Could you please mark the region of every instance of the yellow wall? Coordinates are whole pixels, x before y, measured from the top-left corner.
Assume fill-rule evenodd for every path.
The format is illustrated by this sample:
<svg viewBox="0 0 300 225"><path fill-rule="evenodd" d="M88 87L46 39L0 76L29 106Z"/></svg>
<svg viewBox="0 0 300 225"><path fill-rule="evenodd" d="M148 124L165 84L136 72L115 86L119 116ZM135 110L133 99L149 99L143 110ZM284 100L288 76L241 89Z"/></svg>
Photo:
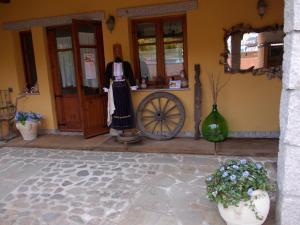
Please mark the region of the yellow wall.
<svg viewBox="0 0 300 225"><path fill-rule="evenodd" d="M257 27L279 23L283 23L283 0L268 1L269 6L263 20L258 16L256 10L256 0L198 0L199 5L198 10L187 11L188 49L188 71L190 90L184 91L173 91L182 101L186 110L186 121L183 131L193 131L194 100L193 96L194 74L193 68L195 63L200 63L202 67L201 81L203 89L202 104L203 118L210 112L212 103L206 71L217 73L223 71L223 67L218 64L219 56L223 49L223 28L228 28L239 23L245 23ZM225 74L221 76L225 79L231 76L230 82L223 90L218 102L221 113L227 118L231 131L279 131L278 117L281 81L277 79L269 80L264 76L256 77L249 74ZM115 15L116 8L146 5L173 1L167 0L126 0L103 1L95 0L50 0L46 1L32 0L15 0L9 4L0 6L0 23L5 22L85 12L90 12L100 10L105 11L106 15L111 14ZM40 95L29 96L22 100L19 109L37 111L45 115L46 119L43 127L51 129L56 128L55 110L53 100L51 76L47 50L47 42L44 29L40 27L32 28ZM7 31L0 29L0 89L13 87L16 94L20 91L24 83L21 53L17 32ZM110 33L103 22L103 35L105 50L105 62L112 60L112 44L118 42L122 44L124 59L132 61L130 49L129 26L130 21L124 17L116 17L116 26L114 31ZM135 92L133 96L135 107L149 92Z"/></svg>

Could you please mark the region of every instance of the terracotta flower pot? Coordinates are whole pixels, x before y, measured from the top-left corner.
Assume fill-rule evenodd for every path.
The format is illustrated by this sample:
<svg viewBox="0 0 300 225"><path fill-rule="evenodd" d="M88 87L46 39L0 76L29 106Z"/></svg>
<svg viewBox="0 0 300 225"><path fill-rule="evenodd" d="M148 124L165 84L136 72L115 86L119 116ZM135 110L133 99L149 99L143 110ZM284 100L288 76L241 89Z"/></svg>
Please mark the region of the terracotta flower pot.
<svg viewBox="0 0 300 225"><path fill-rule="evenodd" d="M222 204L218 204L218 207L221 217L226 221L227 225L262 225L265 221L267 217L270 207L270 199L268 193L265 191L259 190L255 190L252 195L251 200L246 202L242 201L239 203L238 207L234 206L229 206L228 208L224 208ZM250 201L252 201L252 202L255 207L255 211L254 213L250 207ZM257 212L257 216L261 218L260 219L256 217L255 212Z"/></svg>
<svg viewBox="0 0 300 225"><path fill-rule="evenodd" d="M20 132L24 140L33 140L37 138L38 131L38 127L40 124L40 122L38 121L25 121L25 122L24 126L21 122L18 122L16 123L16 127Z"/></svg>

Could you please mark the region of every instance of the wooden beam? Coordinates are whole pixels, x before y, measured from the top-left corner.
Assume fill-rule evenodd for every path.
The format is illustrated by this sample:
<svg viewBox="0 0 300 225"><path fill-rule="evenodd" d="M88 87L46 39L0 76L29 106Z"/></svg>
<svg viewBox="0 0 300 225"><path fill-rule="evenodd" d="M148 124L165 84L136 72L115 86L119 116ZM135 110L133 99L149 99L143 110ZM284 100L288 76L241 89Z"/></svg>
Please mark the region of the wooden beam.
<svg viewBox="0 0 300 225"><path fill-rule="evenodd" d="M195 64L194 67L195 72L195 76L194 95L194 114L195 128L195 132L194 136L195 140L197 140L199 139L201 135L200 131L201 115L201 97L202 99L201 92L201 83L200 79L201 69L200 64Z"/></svg>

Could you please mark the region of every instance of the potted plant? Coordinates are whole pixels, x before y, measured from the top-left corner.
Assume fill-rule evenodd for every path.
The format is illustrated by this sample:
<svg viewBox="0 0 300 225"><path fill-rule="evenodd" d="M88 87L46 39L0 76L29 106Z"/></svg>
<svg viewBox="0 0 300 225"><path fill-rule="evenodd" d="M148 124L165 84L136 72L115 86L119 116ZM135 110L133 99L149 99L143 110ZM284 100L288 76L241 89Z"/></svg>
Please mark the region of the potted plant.
<svg viewBox="0 0 300 225"><path fill-rule="evenodd" d="M24 140L32 140L36 139L38 132L38 127L42 118L42 115L38 113L30 112L16 112L15 119L16 123L16 127L20 132Z"/></svg>
<svg viewBox="0 0 300 225"><path fill-rule="evenodd" d="M221 216L226 221L227 225L259 225L263 224L267 217L270 207L270 200L268 192L272 190L273 186L267 176L267 172L261 163L255 163L249 160L241 159L243 160L229 160L211 175L206 178L207 190L207 196L212 201L218 203L218 208Z"/></svg>

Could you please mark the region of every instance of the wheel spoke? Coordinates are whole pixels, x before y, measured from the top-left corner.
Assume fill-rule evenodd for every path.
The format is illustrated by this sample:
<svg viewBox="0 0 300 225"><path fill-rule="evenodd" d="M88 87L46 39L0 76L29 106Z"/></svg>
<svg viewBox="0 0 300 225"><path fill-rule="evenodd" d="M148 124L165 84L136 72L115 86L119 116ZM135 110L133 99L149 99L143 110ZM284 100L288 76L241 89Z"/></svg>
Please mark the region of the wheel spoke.
<svg viewBox="0 0 300 225"><path fill-rule="evenodd" d="M160 121L160 132L162 136L163 133L163 121Z"/></svg>
<svg viewBox="0 0 300 225"><path fill-rule="evenodd" d="M160 113L162 108L161 107L161 98L158 98L159 109Z"/></svg>
<svg viewBox="0 0 300 225"><path fill-rule="evenodd" d="M174 105L174 106L170 108L170 109L165 112L165 114L167 114L173 110L178 106L176 105Z"/></svg>
<svg viewBox="0 0 300 225"><path fill-rule="evenodd" d="M143 111L148 112L154 114L155 114L155 112L151 110L147 109L143 109Z"/></svg>
<svg viewBox="0 0 300 225"><path fill-rule="evenodd" d="M142 119L146 119L155 118L155 116L153 115L151 116L143 116Z"/></svg>
<svg viewBox="0 0 300 225"><path fill-rule="evenodd" d="M168 105L170 101L170 99L168 97L166 104L164 106L162 111L165 112L165 110L166 110Z"/></svg>
<svg viewBox="0 0 300 225"><path fill-rule="evenodd" d="M152 134L153 134L159 122L158 120L156 123L157 124L155 124L153 129L152 130Z"/></svg>
<svg viewBox="0 0 300 225"><path fill-rule="evenodd" d="M150 102L155 110L157 113L158 111L158 110L156 106L154 104L152 100Z"/></svg>
<svg viewBox="0 0 300 225"><path fill-rule="evenodd" d="M168 125L167 121L165 120L164 119L164 124L165 124L169 132L171 132L171 130L169 126Z"/></svg>
<svg viewBox="0 0 300 225"><path fill-rule="evenodd" d="M174 114L167 115L167 117L177 117L181 115L178 113Z"/></svg>
<svg viewBox="0 0 300 225"><path fill-rule="evenodd" d="M172 119L168 119L166 120L176 125L177 127L177 123L171 120Z"/></svg>
<svg viewBox="0 0 300 225"><path fill-rule="evenodd" d="M155 119L151 121L144 125L145 128L151 124L152 123L156 121Z"/></svg>

